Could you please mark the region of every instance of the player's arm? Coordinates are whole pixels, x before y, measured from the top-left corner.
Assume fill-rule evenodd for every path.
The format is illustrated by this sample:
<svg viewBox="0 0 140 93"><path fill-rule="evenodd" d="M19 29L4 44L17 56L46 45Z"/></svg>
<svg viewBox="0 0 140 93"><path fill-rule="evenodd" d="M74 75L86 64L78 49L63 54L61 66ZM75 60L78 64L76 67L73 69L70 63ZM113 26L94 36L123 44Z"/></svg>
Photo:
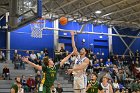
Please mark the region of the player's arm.
<svg viewBox="0 0 140 93"><path fill-rule="evenodd" d="M71 57L72 54L73 56L74 51L71 53L63 59L62 60L60 63L60 67L64 65L63 64Z"/></svg>
<svg viewBox="0 0 140 93"><path fill-rule="evenodd" d="M90 82L86 88L86 90L87 92L90 87L91 89L91 85Z"/></svg>
<svg viewBox="0 0 140 93"><path fill-rule="evenodd" d="M89 59L87 57L84 62L81 64L77 66L72 69L68 69L68 73L71 73L72 71L81 70L88 66L89 64Z"/></svg>
<svg viewBox="0 0 140 93"><path fill-rule="evenodd" d="M10 91L10 93L15 93L15 90L12 88Z"/></svg>
<svg viewBox="0 0 140 93"><path fill-rule="evenodd" d="M75 43L74 36L75 33L73 32L71 32L72 45L73 50L76 49L77 50ZM78 51L74 54L77 55L78 55Z"/></svg>
<svg viewBox="0 0 140 93"><path fill-rule="evenodd" d="M77 70L81 70L88 66L89 64L90 63L88 58L86 58L84 62L80 65L77 66L73 68L73 71Z"/></svg>
<svg viewBox="0 0 140 93"><path fill-rule="evenodd" d="M37 65L32 62L29 61L28 58L23 57L22 60L22 61L27 63L36 69L41 70L42 70L42 66Z"/></svg>

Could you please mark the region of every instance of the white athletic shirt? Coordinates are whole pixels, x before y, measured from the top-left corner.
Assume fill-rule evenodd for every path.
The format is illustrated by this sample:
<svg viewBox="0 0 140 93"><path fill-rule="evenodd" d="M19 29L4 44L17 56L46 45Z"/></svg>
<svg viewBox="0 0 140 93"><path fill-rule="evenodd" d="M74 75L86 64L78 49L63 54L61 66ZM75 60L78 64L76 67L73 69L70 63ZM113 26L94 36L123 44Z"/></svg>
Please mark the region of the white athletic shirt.
<svg viewBox="0 0 140 93"><path fill-rule="evenodd" d="M101 82L101 85L103 89L104 93L110 93L109 89L110 85L108 82L107 86L104 86Z"/></svg>
<svg viewBox="0 0 140 93"><path fill-rule="evenodd" d="M74 68L79 65L82 64L87 57L81 58L80 59L80 55L79 54L75 60ZM73 75L75 76L79 76L77 77L81 76L85 75L85 74L87 67L85 67L85 68L81 70L73 71Z"/></svg>

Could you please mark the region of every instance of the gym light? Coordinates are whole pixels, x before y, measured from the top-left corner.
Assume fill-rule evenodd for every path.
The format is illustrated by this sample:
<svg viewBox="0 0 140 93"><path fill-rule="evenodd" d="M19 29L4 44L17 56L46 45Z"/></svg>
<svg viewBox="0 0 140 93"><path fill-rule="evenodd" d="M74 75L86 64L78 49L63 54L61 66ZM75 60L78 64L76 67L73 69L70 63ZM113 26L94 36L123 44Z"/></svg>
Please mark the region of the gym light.
<svg viewBox="0 0 140 93"><path fill-rule="evenodd" d="M98 10L99 11L95 11L96 14L100 14L102 12Z"/></svg>

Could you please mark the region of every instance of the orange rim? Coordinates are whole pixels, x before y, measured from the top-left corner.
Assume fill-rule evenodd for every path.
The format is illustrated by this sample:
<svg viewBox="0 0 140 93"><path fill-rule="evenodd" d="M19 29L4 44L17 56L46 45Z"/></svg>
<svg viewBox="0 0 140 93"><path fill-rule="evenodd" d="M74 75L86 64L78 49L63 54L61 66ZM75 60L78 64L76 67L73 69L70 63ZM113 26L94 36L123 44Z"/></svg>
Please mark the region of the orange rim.
<svg viewBox="0 0 140 93"><path fill-rule="evenodd" d="M43 24L45 22L37 22L35 21L30 24ZM41 20L44 21L46 19L44 18L40 18L37 20Z"/></svg>

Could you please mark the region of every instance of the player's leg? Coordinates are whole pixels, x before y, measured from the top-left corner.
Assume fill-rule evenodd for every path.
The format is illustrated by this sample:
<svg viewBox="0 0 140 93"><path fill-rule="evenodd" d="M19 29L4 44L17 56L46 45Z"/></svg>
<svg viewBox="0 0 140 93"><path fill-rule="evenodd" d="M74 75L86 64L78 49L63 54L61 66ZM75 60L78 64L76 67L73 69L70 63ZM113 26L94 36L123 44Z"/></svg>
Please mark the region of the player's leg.
<svg viewBox="0 0 140 93"><path fill-rule="evenodd" d="M76 77L74 77L73 86L74 84L74 93L80 93L80 88L78 82L78 78Z"/></svg>
<svg viewBox="0 0 140 93"><path fill-rule="evenodd" d="M50 87L48 87L44 86L43 88L43 92L41 93L51 93Z"/></svg>

